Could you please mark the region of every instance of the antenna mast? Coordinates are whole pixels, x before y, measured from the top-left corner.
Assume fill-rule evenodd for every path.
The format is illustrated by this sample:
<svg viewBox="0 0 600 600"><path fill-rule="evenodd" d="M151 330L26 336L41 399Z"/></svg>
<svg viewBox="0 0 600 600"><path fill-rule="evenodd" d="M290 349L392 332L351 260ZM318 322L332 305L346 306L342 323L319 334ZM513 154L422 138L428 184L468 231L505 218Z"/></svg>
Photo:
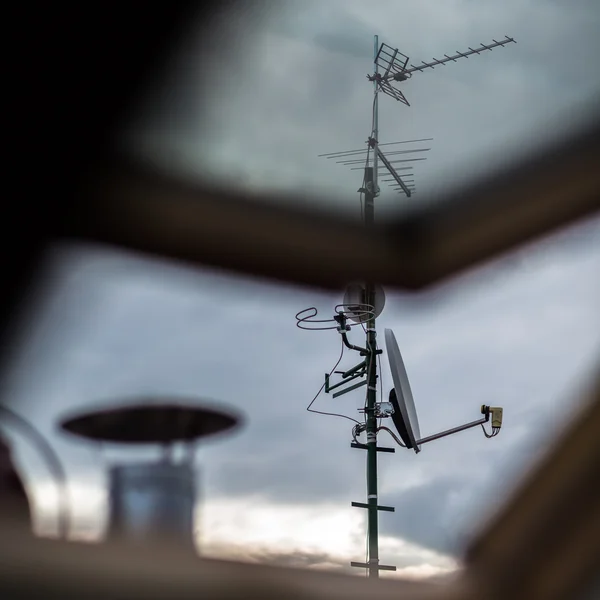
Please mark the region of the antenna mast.
<svg viewBox="0 0 600 600"><path fill-rule="evenodd" d="M379 134L378 129L378 91L379 91L377 82L375 79L374 83L373 121L373 130L372 134L374 155L373 158L373 197L378 193L378 153L379 149L378 144L378 140ZM374 35L374 66L375 78L377 78L378 74L377 56L378 54L378 35ZM367 211L365 211L365 222L368 227L369 223L367 215ZM374 210L372 216L374 220Z"/></svg>
<svg viewBox="0 0 600 600"><path fill-rule="evenodd" d="M342 382L330 385L331 372L325 376L324 391L328 393L358 378L367 378L333 394L334 398L366 385L367 389L365 407L361 411L365 413L365 421L354 426L351 447L367 450L367 503L352 502L352 506L367 510L368 530L367 534L368 550L367 562L351 562L352 566L367 569L369 577L378 578L380 570L396 571L396 567L379 564L378 531L378 511L394 511L394 507L378 505L377 452L395 452L394 448L377 447L378 418L392 416L399 410L390 402L377 403L377 356L384 351L377 348L376 318L381 314L385 300L384 291L376 282L368 281L357 285L353 283L348 287L344 302L335 308L336 314L332 319L317 319L317 308L312 307L299 312L296 316L298 328L310 330L337 329L346 348L360 353L365 360L345 372L334 371L342 376ZM353 170L364 169L363 185L358 191L364 195L364 221L367 228L374 224L374 200L379 195L378 170L380 161L391 177L382 181L397 185L396 189L410 198L415 189L413 179L402 179L397 171L411 171L411 166L395 167L391 164L426 160L422 158L388 160L390 155L429 151L429 147L389 152L386 157L379 146L426 141L432 138L379 144L378 103L380 91L407 106L411 106L398 86L411 78L414 73L429 69L516 42L507 35L504 40L498 41L449 56L416 66L408 65L409 57L385 44L379 45L378 35L374 35L374 73L366 76L374 85L371 133L366 150L350 150L319 155L328 159L342 159L338 163L348 166ZM418 440L417 444L423 443L483 424L494 414L492 433L486 437L496 436L501 426L502 410L498 407L482 407L483 419ZM365 327L366 345L363 349L350 343L347 336L350 329L347 318ZM359 443L355 437L366 431L366 444ZM409 443L403 444L396 440L401 446L413 448ZM364 166L357 166L365 159ZM372 162L368 161L373 151ZM320 413L340 416L332 413Z"/></svg>
<svg viewBox="0 0 600 600"><path fill-rule="evenodd" d="M378 489L377 466L377 420L375 415L377 396L377 357L375 352L377 347L376 330L376 315L373 311L367 323L366 334L366 347L369 352L367 376L367 399L365 412L366 420L367 458L367 487L368 561L369 577L378 577L379 567L378 530ZM378 189L377 183L378 155L378 98L379 88L376 80L374 82L373 127L372 135L374 147L373 168L365 167L365 205L364 216L365 224L368 228L374 224L374 202ZM366 303L371 306L376 306L376 291L374 282L366 281ZM375 74L378 74L377 56L378 50L378 36L374 35L374 58Z"/></svg>

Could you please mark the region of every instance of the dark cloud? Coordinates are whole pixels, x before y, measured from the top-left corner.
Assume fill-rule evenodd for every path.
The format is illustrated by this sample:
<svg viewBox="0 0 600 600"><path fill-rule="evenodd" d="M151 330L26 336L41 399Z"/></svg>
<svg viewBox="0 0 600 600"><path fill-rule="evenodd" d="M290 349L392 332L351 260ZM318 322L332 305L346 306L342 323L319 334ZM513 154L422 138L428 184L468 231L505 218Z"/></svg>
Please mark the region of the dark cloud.
<svg viewBox="0 0 600 600"><path fill-rule="evenodd" d="M336 32L332 33L315 34L314 41L316 45L333 52L338 52L358 58L364 58L372 56L372 52L367 51L368 46L365 42L371 38L371 36L364 36L358 39L350 33L346 32Z"/></svg>
<svg viewBox="0 0 600 600"><path fill-rule="evenodd" d="M323 3L312 0L308 0L301 6L297 4L282 6L271 19L265 30L271 32L276 32L292 39L301 40L309 40L316 46L328 51L343 54L360 59L370 59L373 55L372 46L373 35L364 21L345 10L336 2Z"/></svg>
<svg viewBox="0 0 600 600"><path fill-rule="evenodd" d="M453 476L445 478L439 478L407 490L397 495L387 495L385 500L395 507L395 513L381 522L385 525L386 534L394 535L411 541L421 546L434 549L443 553L454 554L462 547L461 533L456 528L456 513L460 505L459 499L470 486L468 480Z"/></svg>
<svg viewBox="0 0 600 600"><path fill-rule="evenodd" d="M334 500L346 505L357 498L353 494L359 494L358 499L362 498L361 481L357 479L355 461L348 461L347 456L350 446L350 435L346 444L337 442L333 444L328 440L314 436L311 442L303 443L303 439L312 436L308 427L303 435L292 427L287 427L281 436L270 438L268 443L254 444L252 439L228 444L228 458L223 460L216 459L205 483L217 495L236 496L254 495L264 501L279 503L296 502L312 504ZM268 435L269 428L260 428Z"/></svg>

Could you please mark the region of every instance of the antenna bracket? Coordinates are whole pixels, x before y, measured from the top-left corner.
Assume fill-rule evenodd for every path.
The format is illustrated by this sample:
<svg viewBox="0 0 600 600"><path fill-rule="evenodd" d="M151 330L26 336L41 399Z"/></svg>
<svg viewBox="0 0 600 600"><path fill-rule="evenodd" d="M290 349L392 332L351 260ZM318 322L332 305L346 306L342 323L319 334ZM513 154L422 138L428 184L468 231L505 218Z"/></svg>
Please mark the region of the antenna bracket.
<svg viewBox="0 0 600 600"><path fill-rule="evenodd" d="M330 386L330 375L325 373L325 392L328 393L355 379L362 377L366 374L366 366L364 361L352 370L350 375L342 374L343 381ZM367 384L366 380L333 395L335 397Z"/></svg>
<svg viewBox="0 0 600 600"><path fill-rule="evenodd" d="M333 318L336 323L338 323L337 331L344 334L350 331L350 327L347 323L347 319L343 312L339 311Z"/></svg>
<svg viewBox="0 0 600 600"><path fill-rule="evenodd" d="M393 406L391 402L378 402L375 407L375 411L376 417L381 418L386 418L390 417L394 414L394 410Z"/></svg>
<svg viewBox="0 0 600 600"><path fill-rule="evenodd" d="M351 448L358 449L368 450L368 446L366 444L362 444L358 442L351 442ZM395 453L395 449L386 447L377 446L376 449L378 452L391 453Z"/></svg>

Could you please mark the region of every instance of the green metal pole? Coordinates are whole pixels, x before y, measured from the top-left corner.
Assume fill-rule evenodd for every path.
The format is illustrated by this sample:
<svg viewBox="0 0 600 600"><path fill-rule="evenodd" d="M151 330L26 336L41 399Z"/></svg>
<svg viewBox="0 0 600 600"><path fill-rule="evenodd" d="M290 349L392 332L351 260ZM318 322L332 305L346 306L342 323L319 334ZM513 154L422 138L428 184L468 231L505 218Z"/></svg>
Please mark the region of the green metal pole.
<svg viewBox="0 0 600 600"><path fill-rule="evenodd" d="M375 318L373 317L367 322L367 340L366 347L369 351L367 375L366 435L367 439L367 493L368 517L369 577L379 577L378 565L379 561L378 546L378 528L377 457L377 422L375 414L375 406L377 398L377 367ZM373 224L374 216L374 195L371 191L373 182L373 168L367 168L365 175L368 191L365 195L365 220L367 225ZM376 299L374 286L371 282L367 282L366 289L366 302L373 307Z"/></svg>
<svg viewBox="0 0 600 600"><path fill-rule="evenodd" d="M369 351L367 377L367 421L366 425L367 447L367 488L368 524L369 578L379 578L378 523L377 446L377 422L375 414L375 406L377 399L377 368L375 315L367 323L367 342L366 346ZM365 224L368 228L374 224L374 201L377 191L377 157L375 149L372 168L367 168L365 172L365 186L367 190L365 197ZM375 92L373 119L373 137L377 141L378 129L377 83L374 83ZM366 282L366 300L369 305L375 307L375 288L372 282ZM378 50L378 36L374 36L374 63ZM375 73L377 73L377 64L375 63Z"/></svg>

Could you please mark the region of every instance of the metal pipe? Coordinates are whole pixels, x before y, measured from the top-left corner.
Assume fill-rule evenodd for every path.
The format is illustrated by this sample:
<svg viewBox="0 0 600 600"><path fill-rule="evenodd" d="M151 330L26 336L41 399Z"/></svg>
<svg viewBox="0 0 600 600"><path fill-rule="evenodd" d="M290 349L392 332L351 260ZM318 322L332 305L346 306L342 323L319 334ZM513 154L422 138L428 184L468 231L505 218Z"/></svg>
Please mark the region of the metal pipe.
<svg viewBox="0 0 600 600"><path fill-rule="evenodd" d="M66 472L61 461L54 449L45 438L28 420L6 406L0 404L0 415L4 415L23 430L40 452L55 480L57 486L58 498L58 536L62 539L67 539L70 531L70 508L68 494L68 484Z"/></svg>
<svg viewBox="0 0 600 600"><path fill-rule="evenodd" d="M379 578L378 519L377 440L377 421L375 413L375 407L377 399L376 321L374 311L369 317L366 334L367 356L367 386L366 419L367 457L367 498L368 546L368 573L370 578ZM377 174L379 149L378 144L378 88L376 80L374 86L374 100L373 123L374 152L373 167L369 174L369 169L365 169L365 185L366 189L364 211L365 225L368 229L374 225L374 200L377 194ZM375 306L376 289L373 281L366 281L366 292L367 304ZM374 58L375 76L378 72L377 57L379 43L377 34L374 38ZM370 174L371 186L367 185Z"/></svg>
<svg viewBox="0 0 600 600"><path fill-rule="evenodd" d="M377 196L378 176L378 156L379 152L378 143L378 85L376 81L373 82L374 88L374 97L373 120L373 131L372 136L374 139L373 175L373 188L374 196ZM377 57L379 44L377 34L374 37L374 72L376 76L378 73Z"/></svg>
<svg viewBox="0 0 600 600"><path fill-rule="evenodd" d="M484 417L484 418L471 422L467 424L450 429L444 431L421 439L417 441L417 445L419 445L462 431L486 423L489 419Z"/></svg>
<svg viewBox="0 0 600 600"><path fill-rule="evenodd" d="M366 367L366 360L365 360L360 363L354 367L342 373L342 378L346 379L347 378L351 375L362 369Z"/></svg>
<svg viewBox="0 0 600 600"><path fill-rule="evenodd" d="M356 346L350 343L347 337L347 333L341 333L341 335L344 345L348 348L359 352L362 354L368 354L369 352L367 349Z"/></svg>
<svg viewBox="0 0 600 600"><path fill-rule="evenodd" d="M195 472L192 464L175 464L168 462L155 463L125 464L111 467L109 475L110 520L108 530L108 537L118 539L128 543L140 544L169 542L195 551L194 538L194 513L196 494Z"/></svg>

